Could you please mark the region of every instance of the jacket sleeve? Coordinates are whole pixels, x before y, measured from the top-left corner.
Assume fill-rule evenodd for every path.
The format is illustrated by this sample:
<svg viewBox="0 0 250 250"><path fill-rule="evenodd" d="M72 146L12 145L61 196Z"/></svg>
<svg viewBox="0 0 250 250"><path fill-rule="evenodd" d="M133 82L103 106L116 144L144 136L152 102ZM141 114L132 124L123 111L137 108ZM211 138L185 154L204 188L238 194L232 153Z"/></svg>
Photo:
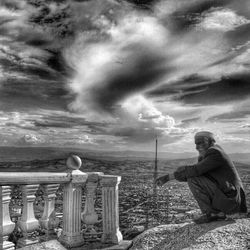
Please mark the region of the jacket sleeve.
<svg viewBox="0 0 250 250"><path fill-rule="evenodd" d="M189 178L199 176L204 174L209 171L213 170L219 167L223 164L223 158L220 153L220 152L214 149L209 149L204 159L200 161L196 164L188 166L185 166L185 174L186 178Z"/></svg>
<svg viewBox="0 0 250 250"><path fill-rule="evenodd" d="M180 168L179 166L175 172L174 171L174 176L176 180L183 182L186 182L187 180L185 170L185 166L180 166Z"/></svg>

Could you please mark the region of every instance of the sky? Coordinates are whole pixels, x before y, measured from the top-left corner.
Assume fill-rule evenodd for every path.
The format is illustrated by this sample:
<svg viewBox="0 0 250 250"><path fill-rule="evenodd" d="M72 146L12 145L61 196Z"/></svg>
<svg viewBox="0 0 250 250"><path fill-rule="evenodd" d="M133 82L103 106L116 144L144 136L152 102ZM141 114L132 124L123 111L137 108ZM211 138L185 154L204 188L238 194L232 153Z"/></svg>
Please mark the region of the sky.
<svg viewBox="0 0 250 250"><path fill-rule="evenodd" d="M250 0L187 0L141 1L109 0L70 1L62 0L1 0L0 8L0 146L10 146L75 147L84 149L118 151L128 150L141 151L153 151L155 139L158 139L159 151L175 153L195 152L193 135L200 130L209 130L215 134L216 141L230 153L246 153L250 151Z"/></svg>

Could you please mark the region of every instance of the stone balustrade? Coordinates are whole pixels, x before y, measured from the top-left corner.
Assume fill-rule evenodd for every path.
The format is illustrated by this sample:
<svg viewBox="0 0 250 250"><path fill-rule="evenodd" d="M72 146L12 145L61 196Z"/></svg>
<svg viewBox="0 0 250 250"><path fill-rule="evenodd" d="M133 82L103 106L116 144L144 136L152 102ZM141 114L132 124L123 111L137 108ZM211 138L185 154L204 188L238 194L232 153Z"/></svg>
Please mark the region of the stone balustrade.
<svg viewBox="0 0 250 250"><path fill-rule="evenodd" d="M70 170L66 173L34 172L0 172L0 197L1 201L0 210L0 250L9 250L31 245L43 240L49 240L51 235L56 231L54 229L58 227L59 221L55 213L55 206L56 192L61 184L63 188L63 211L61 232L58 239L62 244L69 248L78 247L85 244L83 235L89 233L93 234L97 233L94 228L95 223L102 222L101 242L106 243L112 243L117 244L122 240L122 236L119 230L118 191L118 187L120 180L119 176L104 175L102 172L93 172L85 173L79 170L81 164L68 159L67 164ZM11 186L16 184L20 185L22 196L22 203L21 216L16 222L12 221L9 213L11 196ZM34 205L36 197L36 193L39 188L43 193L43 209L41 218L37 220L34 210ZM98 214L95 210L96 191L98 187L102 189L102 218L98 218ZM17 244L9 241L9 237L16 227L22 232L22 237L18 239ZM45 234L42 239L38 236L34 235L34 230L43 229ZM84 222L86 230L81 229ZM85 204L83 204L83 195L85 195ZM85 190L84 194L81 192Z"/></svg>

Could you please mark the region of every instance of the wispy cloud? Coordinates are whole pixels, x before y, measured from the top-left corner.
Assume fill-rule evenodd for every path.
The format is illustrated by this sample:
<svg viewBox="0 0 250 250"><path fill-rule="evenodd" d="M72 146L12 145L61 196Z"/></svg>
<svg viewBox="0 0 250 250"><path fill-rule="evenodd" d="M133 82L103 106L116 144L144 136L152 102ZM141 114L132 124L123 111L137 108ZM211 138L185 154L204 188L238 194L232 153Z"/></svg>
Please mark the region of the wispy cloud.
<svg viewBox="0 0 250 250"><path fill-rule="evenodd" d="M233 30L238 27L242 25L246 24L250 22L250 20L249 20L243 16L240 16L236 14L233 10L225 8L211 8L210 10L206 12L201 16L202 20L197 26L199 28L209 30L228 31Z"/></svg>

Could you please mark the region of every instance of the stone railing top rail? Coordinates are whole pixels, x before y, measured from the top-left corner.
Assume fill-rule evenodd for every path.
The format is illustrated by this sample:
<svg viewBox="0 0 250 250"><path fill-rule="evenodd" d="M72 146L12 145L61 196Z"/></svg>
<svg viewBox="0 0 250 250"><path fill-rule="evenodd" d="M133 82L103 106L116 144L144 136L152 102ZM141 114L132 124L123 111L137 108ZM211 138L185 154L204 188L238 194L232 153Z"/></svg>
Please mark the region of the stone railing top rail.
<svg viewBox="0 0 250 250"><path fill-rule="evenodd" d="M84 183L87 181L91 181L95 182L99 181L108 183L116 181L120 182L120 176L109 175L105 175L101 172L83 172L79 170L73 170L73 171L66 173L41 172L0 172L0 186L8 185L12 185L23 184L23 185L30 184L60 184L67 183L71 181L74 183Z"/></svg>
<svg viewBox="0 0 250 250"><path fill-rule="evenodd" d="M104 185L109 183L111 184L114 182L120 182L120 176L105 175L101 172L83 172L79 170L82 164L80 157L72 155L67 159L66 164L68 168L68 171L64 173L44 172L0 172L0 186L21 184L25 185L30 184L61 184L70 182L75 183L95 182L101 181L101 184Z"/></svg>
<svg viewBox="0 0 250 250"><path fill-rule="evenodd" d="M26 184L32 184L61 183L66 183L71 181L72 177L71 173L61 173L41 172L1 172L0 175L0 185L5 185ZM85 174L80 171L85 177L86 180L87 178L87 174Z"/></svg>

